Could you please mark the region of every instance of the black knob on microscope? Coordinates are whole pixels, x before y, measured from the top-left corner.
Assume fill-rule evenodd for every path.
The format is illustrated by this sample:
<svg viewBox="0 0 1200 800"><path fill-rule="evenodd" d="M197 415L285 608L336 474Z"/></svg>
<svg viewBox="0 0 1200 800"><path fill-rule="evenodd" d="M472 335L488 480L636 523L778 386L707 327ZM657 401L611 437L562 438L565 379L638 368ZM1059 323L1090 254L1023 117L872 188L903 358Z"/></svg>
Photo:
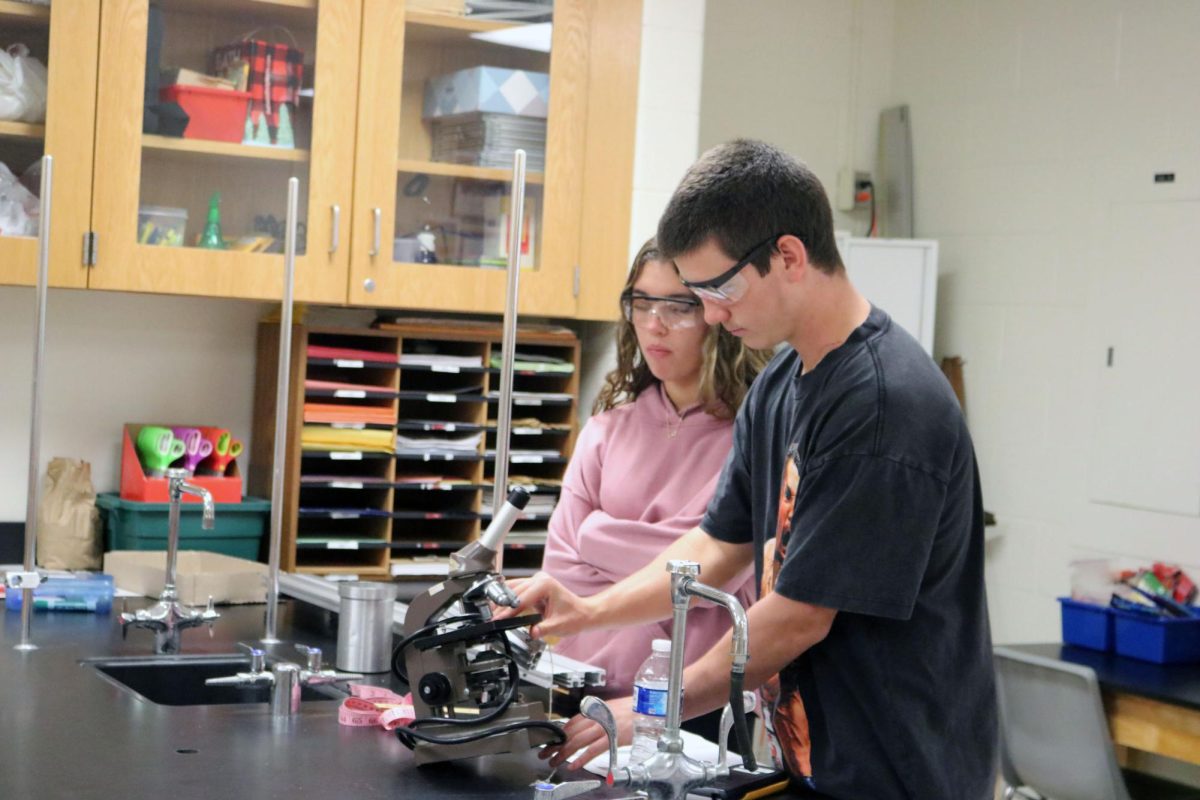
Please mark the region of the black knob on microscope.
<svg viewBox="0 0 1200 800"><path fill-rule="evenodd" d="M450 701L452 692L452 685L448 678L442 673L429 673L422 677L419 683L418 689L420 696L425 703L432 706L443 705Z"/></svg>

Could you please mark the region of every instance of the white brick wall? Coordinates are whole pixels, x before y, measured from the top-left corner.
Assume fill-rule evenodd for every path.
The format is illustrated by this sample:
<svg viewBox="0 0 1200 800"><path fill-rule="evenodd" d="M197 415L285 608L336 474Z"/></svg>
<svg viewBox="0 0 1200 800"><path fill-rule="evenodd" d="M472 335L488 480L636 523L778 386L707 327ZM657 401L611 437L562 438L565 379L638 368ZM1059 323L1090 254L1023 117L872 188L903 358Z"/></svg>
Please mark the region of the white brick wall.
<svg viewBox="0 0 1200 800"><path fill-rule="evenodd" d="M1200 519L1122 509L1089 502L1086 483L1094 354L1087 336L1088 273L1108 205L1148 186L1151 170L1176 169L1183 177L1198 166L1195 131L1200 129L1200 103L1184 77L1200 72L1200 52L1191 40L1200 28L1200 3L1072 0L1014 3L897 0L892 97L911 106L913 119L917 234L941 241L937 351L965 356L969 420L980 460L986 506L997 514L1002 534L988 548L988 580L996 642L1058 640L1059 627L1055 597L1069 591L1068 561L1094 555L1185 561L1200 574ZM1157 264L1138 275L1144 281L1175 265Z"/></svg>

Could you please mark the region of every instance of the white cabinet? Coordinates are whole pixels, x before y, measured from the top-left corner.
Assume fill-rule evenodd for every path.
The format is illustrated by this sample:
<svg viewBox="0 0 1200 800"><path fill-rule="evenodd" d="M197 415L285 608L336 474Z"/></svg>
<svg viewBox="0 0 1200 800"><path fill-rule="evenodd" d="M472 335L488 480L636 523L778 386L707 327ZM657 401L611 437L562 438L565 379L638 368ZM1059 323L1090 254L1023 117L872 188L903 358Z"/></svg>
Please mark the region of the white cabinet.
<svg viewBox="0 0 1200 800"><path fill-rule="evenodd" d="M936 298L938 243L931 240L864 238L838 235L837 244L851 281L866 298L889 314L893 320L910 333L932 357Z"/></svg>

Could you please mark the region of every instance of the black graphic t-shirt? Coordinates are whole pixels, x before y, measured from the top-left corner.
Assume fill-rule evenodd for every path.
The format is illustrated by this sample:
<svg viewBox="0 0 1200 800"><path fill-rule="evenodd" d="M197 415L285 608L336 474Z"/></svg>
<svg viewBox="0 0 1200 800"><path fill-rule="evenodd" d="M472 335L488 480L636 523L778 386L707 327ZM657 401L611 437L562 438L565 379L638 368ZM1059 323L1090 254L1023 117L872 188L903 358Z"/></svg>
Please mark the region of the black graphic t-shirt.
<svg viewBox="0 0 1200 800"><path fill-rule="evenodd" d="M790 348L776 357L755 382L736 420L734 444L701 527L713 537L730 542L754 542L762 592L774 591L790 599L839 611L827 637L788 665L764 690L776 759L801 782L825 795L846 800L976 800L993 797L997 735L996 702L984 582L983 515L977 466L962 414L948 382L915 340L874 307L867 319L844 343L803 376L798 354Z"/></svg>

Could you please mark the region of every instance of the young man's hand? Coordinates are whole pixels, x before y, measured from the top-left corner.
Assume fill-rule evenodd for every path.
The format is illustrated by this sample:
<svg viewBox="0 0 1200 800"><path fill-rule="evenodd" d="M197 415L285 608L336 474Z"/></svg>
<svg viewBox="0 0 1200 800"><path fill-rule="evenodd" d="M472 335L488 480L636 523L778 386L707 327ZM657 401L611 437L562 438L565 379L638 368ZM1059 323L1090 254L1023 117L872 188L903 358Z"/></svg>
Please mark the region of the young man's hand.
<svg viewBox="0 0 1200 800"><path fill-rule="evenodd" d="M599 724L581 715L575 715L563 728L568 740L558 745L548 745L539 752L539 758L549 760L551 767L557 767L578 751L579 756L567 766L568 771L580 769L599 754L608 752L608 739ZM632 698L626 697L606 701L613 713L617 728L618 746L632 743L633 721ZM615 764L610 766L615 769Z"/></svg>
<svg viewBox="0 0 1200 800"><path fill-rule="evenodd" d="M568 590L560 583L545 572L539 572L529 578L509 580L507 584L517 596L519 603L516 608L496 607L494 619L503 619L523 613L540 613L544 619L530 630L534 638L559 637L578 633L591 626L591 609L585 598L581 598Z"/></svg>

